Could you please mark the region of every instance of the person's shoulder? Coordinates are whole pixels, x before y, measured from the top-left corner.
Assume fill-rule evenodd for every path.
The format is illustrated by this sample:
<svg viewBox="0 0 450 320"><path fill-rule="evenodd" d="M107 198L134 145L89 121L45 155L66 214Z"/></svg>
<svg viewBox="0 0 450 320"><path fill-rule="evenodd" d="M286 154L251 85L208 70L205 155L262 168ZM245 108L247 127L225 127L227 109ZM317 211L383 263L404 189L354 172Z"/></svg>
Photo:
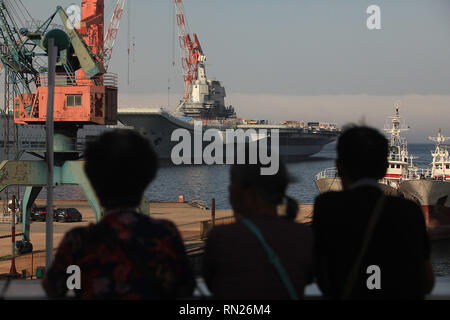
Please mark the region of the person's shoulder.
<svg viewBox="0 0 450 320"><path fill-rule="evenodd" d="M321 204L326 203L332 201L337 201L345 197L346 196L346 192L344 191L330 191L328 192L322 193L317 196L315 200L315 204Z"/></svg>
<svg viewBox="0 0 450 320"><path fill-rule="evenodd" d="M285 232L302 233L310 233L309 227L303 224L280 217L260 217L258 218L254 218L253 222L259 228L263 230L276 228L280 229L281 227ZM210 235L213 235L217 237L235 236L243 231L247 233L248 228L239 220L234 223L216 226L211 230Z"/></svg>
<svg viewBox="0 0 450 320"><path fill-rule="evenodd" d="M136 220L135 223L138 225L144 225L148 226L149 225L160 228L165 229L176 229L176 226L172 221L164 219L155 218L151 216L136 212L130 212Z"/></svg>
<svg viewBox="0 0 450 320"><path fill-rule="evenodd" d="M117 223L123 224L132 230L136 234L140 237L149 238L161 237L170 236L174 236L178 237L179 233L177 228L175 224L171 221L163 219L157 219L147 215L137 212L127 212L123 213L118 213L114 215L108 216L109 220L104 222L109 225L112 223ZM119 219L119 222L115 221Z"/></svg>
<svg viewBox="0 0 450 320"><path fill-rule="evenodd" d="M76 227L66 232L59 246L59 249L64 251L68 250L72 251L73 250L79 250L85 246L89 241L93 237L91 236L97 233L96 229L98 224L91 224L87 226Z"/></svg>
<svg viewBox="0 0 450 320"><path fill-rule="evenodd" d="M330 192L323 193L317 196L314 203L314 214L320 214L324 211L328 211L329 209L330 208L334 208L338 207L343 203L347 203L346 199L348 198L347 192L343 191L328 191Z"/></svg>
<svg viewBox="0 0 450 320"><path fill-rule="evenodd" d="M391 210L398 212L399 215L409 215L413 214L413 213L422 215L422 209L419 204L411 200L395 196L388 196L388 204Z"/></svg>
<svg viewBox="0 0 450 320"><path fill-rule="evenodd" d="M85 238L89 233L93 232L96 226L96 225L91 223L87 226L82 226L76 227L72 229L67 232L66 233L64 238L68 240L79 240Z"/></svg>
<svg viewBox="0 0 450 320"><path fill-rule="evenodd" d="M244 228L243 224L239 221L235 221L235 222L228 224L218 225L213 228L210 233L211 234L219 235L231 233L237 230L238 229L242 229Z"/></svg>
<svg viewBox="0 0 450 320"><path fill-rule="evenodd" d="M208 238L209 242L213 242L217 240L217 241L221 242L225 241L224 239L231 237L235 238L239 236L246 228L240 221L236 221L232 223L214 226L208 234Z"/></svg>
<svg viewBox="0 0 450 320"><path fill-rule="evenodd" d="M146 220L146 222L150 224L152 228L168 234L177 235L179 234L179 231L175 223L169 220L165 219L157 219L147 216L143 216Z"/></svg>
<svg viewBox="0 0 450 320"><path fill-rule="evenodd" d="M387 196L387 198L390 204L393 205L403 206L412 207L419 207L419 205L415 202L411 200L402 197L396 196Z"/></svg>

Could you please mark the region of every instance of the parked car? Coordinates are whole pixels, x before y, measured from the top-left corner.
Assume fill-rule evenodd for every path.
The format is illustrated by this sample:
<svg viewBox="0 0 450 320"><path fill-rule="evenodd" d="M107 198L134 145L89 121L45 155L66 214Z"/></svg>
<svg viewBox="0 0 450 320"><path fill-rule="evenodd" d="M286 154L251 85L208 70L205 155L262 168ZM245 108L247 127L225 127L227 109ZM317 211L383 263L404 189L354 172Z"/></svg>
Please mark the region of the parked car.
<svg viewBox="0 0 450 320"><path fill-rule="evenodd" d="M47 210L47 206L36 206L31 209L31 220L34 221L45 221L46 219Z"/></svg>
<svg viewBox="0 0 450 320"><path fill-rule="evenodd" d="M31 220L34 221L39 221L44 222L46 221L46 217L48 210L47 206L35 206L33 205L31 209ZM56 210L52 210L54 211L53 217L54 215L54 221L56 221Z"/></svg>
<svg viewBox="0 0 450 320"><path fill-rule="evenodd" d="M81 222L82 220L82 214L75 208L58 208L55 212L55 221L66 222Z"/></svg>

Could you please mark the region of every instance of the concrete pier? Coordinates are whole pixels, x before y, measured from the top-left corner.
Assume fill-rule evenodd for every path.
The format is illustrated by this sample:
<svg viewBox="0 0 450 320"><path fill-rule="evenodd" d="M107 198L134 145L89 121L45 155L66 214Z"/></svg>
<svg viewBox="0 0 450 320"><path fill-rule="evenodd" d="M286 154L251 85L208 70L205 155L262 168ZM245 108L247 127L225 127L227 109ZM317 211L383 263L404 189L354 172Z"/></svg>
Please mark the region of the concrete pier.
<svg viewBox="0 0 450 320"><path fill-rule="evenodd" d="M207 208L199 203L186 202L182 203L176 202L150 202L150 213L153 218L170 220L177 226L184 240L188 252L197 251L203 246L202 225L211 221L211 208ZM87 201L59 200L55 200L55 208L64 208L73 207L78 209L81 213L83 217L82 222L69 223L55 222L53 239L55 248L57 248L65 233L74 227L85 226L95 222L95 216ZM0 223L0 274L9 272L10 262L8 257L11 253L11 223ZM45 250L45 222L31 222L31 241L35 252ZM306 223L311 221L312 215L313 204L309 203L301 204L297 220L302 223ZM216 223L219 224L233 221L233 214L232 210L225 210L215 209L215 215ZM46 204L45 200L37 199L35 205L42 206ZM2 206L4 201L0 201L0 209ZM283 212L284 208L280 206L280 212ZM21 271L19 266L18 271Z"/></svg>

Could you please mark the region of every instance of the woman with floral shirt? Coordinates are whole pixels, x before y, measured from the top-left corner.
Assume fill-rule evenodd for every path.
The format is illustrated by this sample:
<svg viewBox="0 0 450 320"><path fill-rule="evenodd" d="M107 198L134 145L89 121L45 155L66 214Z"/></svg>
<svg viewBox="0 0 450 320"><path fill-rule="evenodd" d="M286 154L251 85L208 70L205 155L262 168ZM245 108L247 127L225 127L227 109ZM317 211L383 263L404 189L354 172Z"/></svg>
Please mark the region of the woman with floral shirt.
<svg viewBox="0 0 450 320"><path fill-rule="evenodd" d="M195 282L180 234L173 223L165 220L157 220L141 214L137 210L145 189L155 176L157 169L157 157L152 147L146 139L134 131L121 129L105 133L96 140L88 144L85 154L85 171L104 209L104 218L97 224L73 229L66 234L59 247L53 264L46 274L43 284L49 297L64 298L67 292L68 266L75 265L81 269L81 289L75 289L76 297L83 299L173 299L191 296Z"/></svg>

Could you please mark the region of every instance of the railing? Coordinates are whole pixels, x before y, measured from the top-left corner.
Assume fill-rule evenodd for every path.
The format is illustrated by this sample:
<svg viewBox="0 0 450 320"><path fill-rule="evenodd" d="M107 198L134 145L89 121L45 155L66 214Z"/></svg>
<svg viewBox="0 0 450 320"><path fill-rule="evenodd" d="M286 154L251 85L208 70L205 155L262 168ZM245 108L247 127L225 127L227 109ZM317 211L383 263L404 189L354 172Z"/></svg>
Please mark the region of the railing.
<svg viewBox="0 0 450 320"><path fill-rule="evenodd" d="M401 178L400 177L400 182L407 180L424 179L442 180L444 179L435 178L431 176L431 171L430 169L418 168L408 168L408 170L407 174L403 174ZM337 168L333 167L334 168L328 168L316 174L315 179L316 181L320 179L327 178L334 178L338 177L338 175ZM384 178L380 180L383 182L387 180Z"/></svg>
<svg viewBox="0 0 450 320"><path fill-rule="evenodd" d="M61 73L57 73L55 76L55 85L58 86L103 86L118 87L118 75L114 73L107 73L99 77L94 78L90 79L83 75L82 76L73 74ZM45 87L48 86L48 73L40 73L36 81L36 85Z"/></svg>
<svg viewBox="0 0 450 320"><path fill-rule="evenodd" d="M212 220L205 220L200 222L200 238L202 239L206 239L208 234L212 230L213 226L213 224ZM215 218L214 223L214 225L222 225L231 224L235 222L236 221L234 216L229 216L231 217Z"/></svg>
<svg viewBox="0 0 450 320"><path fill-rule="evenodd" d="M35 280L0 280L0 290L3 294L3 298L7 300L44 300L48 299L43 287L40 278ZM425 296L426 300L450 300L450 276L445 276L443 277L436 277L435 285L431 294ZM212 295L205 283L204 279L200 276L195 276L197 290L194 290L193 298L213 299ZM306 286L304 292L304 300L319 300L323 299L321 291L315 282ZM198 289L202 289L200 293Z"/></svg>
<svg viewBox="0 0 450 320"><path fill-rule="evenodd" d="M328 127L317 127L309 126L305 124L287 123L281 123L255 122L250 122L244 119L195 119L188 117L179 117L174 115L176 118L192 125L194 125L196 121L202 122L203 125L207 125L211 127L217 127L217 129L237 129L239 125L248 128L254 128L277 129L282 129L286 128L291 129L303 129L304 133L329 132L341 132L342 130L338 128L332 126Z"/></svg>
<svg viewBox="0 0 450 320"><path fill-rule="evenodd" d="M338 177L338 175L337 168L335 167L331 168L328 168L318 173L315 177L315 179L316 181L320 179L327 178L334 178Z"/></svg>
<svg viewBox="0 0 450 320"><path fill-rule="evenodd" d="M46 260L45 262L46 253L44 250L35 252L24 254L16 256L15 260L16 270L21 274L23 279L31 279L36 278L37 274L37 268L45 268ZM57 249L54 249L52 254L56 254Z"/></svg>
<svg viewBox="0 0 450 320"><path fill-rule="evenodd" d="M46 139L45 135L36 135L26 138L27 137L22 137L19 142L19 146L18 151L22 153L28 151L42 152L46 150ZM67 140L67 145L74 147L73 151L84 151L86 143L97 137L96 134L95 136L79 137ZM63 150L55 150L55 152L61 151ZM67 149L63 151L68 151Z"/></svg>
<svg viewBox="0 0 450 320"><path fill-rule="evenodd" d="M408 162L408 158L398 154L394 154L394 155L389 156L388 160L391 161L406 162L406 163Z"/></svg>
<svg viewBox="0 0 450 320"><path fill-rule="evenodd" d="M431 173L430 169L416 168L408 168L408 178L411 179L432 178L431 177Z"/></svg>
<svg viewBox="0 0 450 320"><path fill-rule="evenodd" d="M426 169L416 169L410 168L408 174L409 179L425 179L430 180L445 181L450 180L444 176L441 176L437 177L432 175L432 171L430 168Z"/></svg>

